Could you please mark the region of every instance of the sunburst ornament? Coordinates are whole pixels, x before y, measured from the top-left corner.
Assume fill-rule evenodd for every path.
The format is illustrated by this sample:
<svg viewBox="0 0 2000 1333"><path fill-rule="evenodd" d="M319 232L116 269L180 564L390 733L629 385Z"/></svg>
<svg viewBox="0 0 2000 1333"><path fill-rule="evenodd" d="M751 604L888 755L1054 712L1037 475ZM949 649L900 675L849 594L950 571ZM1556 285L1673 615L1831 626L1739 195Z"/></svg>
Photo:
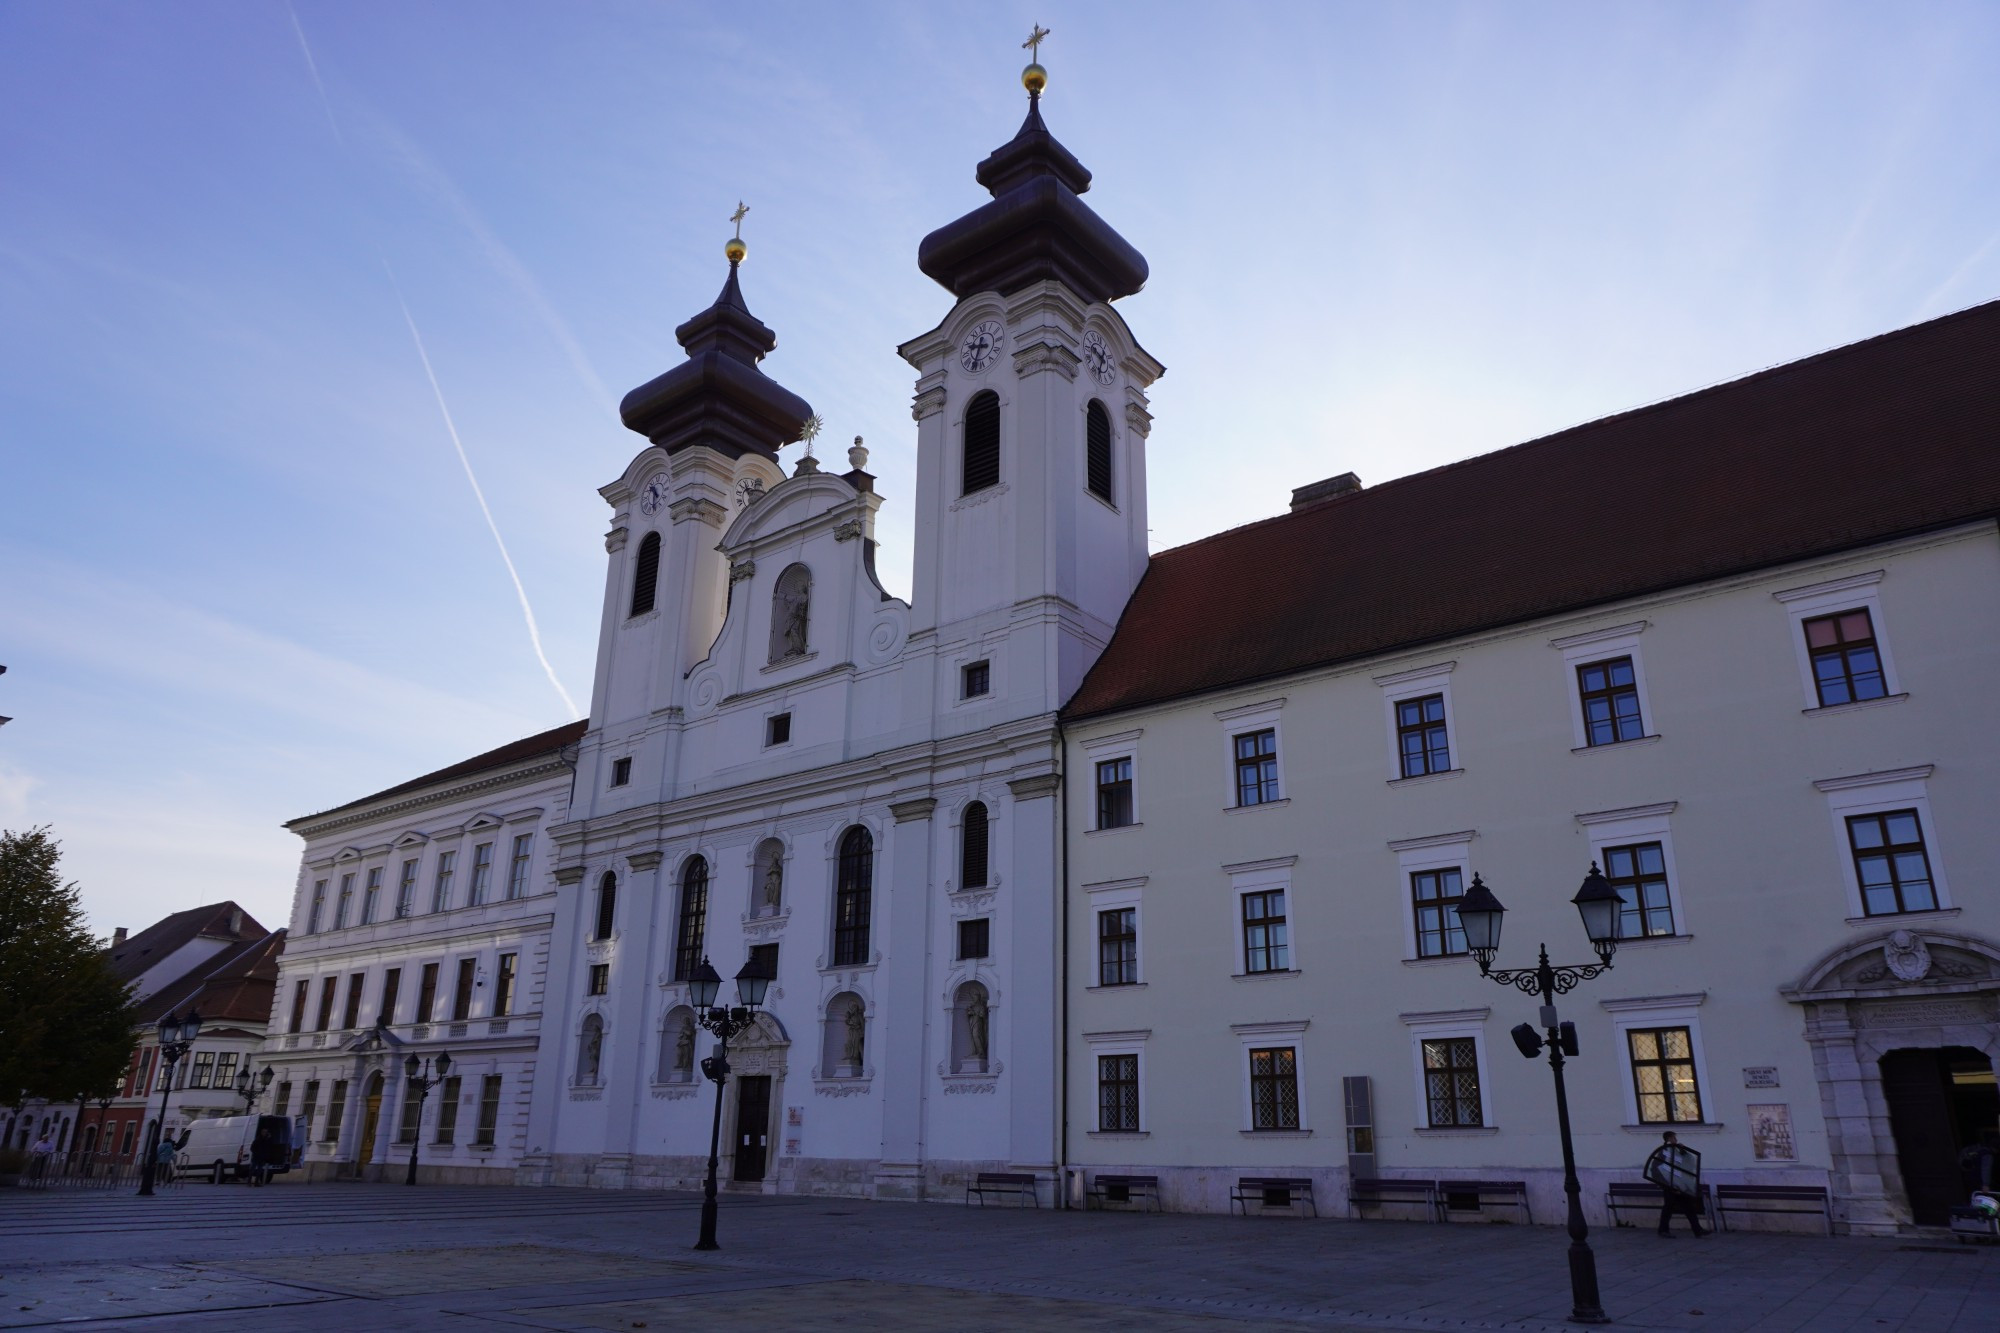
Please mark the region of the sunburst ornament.
<svg viewBox="0 0 2000 1333"><path fill-rule="evenodd" d="M799 439L804 444L806 457L813 457L813 444L825 424L822 416L816 413L806 421L800 430Z"/></svg>

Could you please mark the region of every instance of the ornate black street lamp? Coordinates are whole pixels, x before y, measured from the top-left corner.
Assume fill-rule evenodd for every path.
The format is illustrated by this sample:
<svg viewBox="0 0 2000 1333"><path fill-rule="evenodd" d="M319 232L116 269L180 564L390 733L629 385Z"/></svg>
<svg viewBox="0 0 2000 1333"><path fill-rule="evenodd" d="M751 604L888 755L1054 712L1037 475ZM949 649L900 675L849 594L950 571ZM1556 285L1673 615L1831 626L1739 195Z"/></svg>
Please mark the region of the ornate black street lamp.
<svg viewBox="0 0 2000 1333"><path fill-rule="evenodd" d="M1504 907L1477 876L1456 910L1470 951L1485 977L1543 999L1539 1015L1546 1036L1524 1022L1512 1030L1512 1039L1525 1057L1535 1058L1546 1044L1553 1075L1568 1208L1569 1260L1573 1302L1572 1323L1609 1323L1600 1299L1594 1259L1581 1206L1564 1076L1564 1057L1579 1054L1574 1023L1559 1021L1553 999L1610 968L1617 943L1621 911L1620 898L1594 863L1573 900L1601 963L1552 967L1544 944L1536 968L1494 971L1490 968L1499 944Z"/></svg>
<svg viewBox="0 0 2000 1333"><path fill-rule="evenodd" d="M159 1046L163 1068L161 1083L162 1100L160 1115L148 1137L140 1187L137 1193L141 1196L153 1196L158 1145L165 1128L164 1123L174 1068L187 1053L198 1036L202 1021L197 1012L191 1010L186 1020L181 1020L172 1012L158 1023Z"/></svg>
<svg viewBox="0 0 2000 1333"><path fill-rule="evenodd" d="M416 1185L419 1147L421 1137L422 1107L429 1093L445 1080L452 1062L448 1052L441 1051L436 1058L436 1075L431 1074L431 1058L426 1056L420 1063L418 1056L413 1053L407 1056L404 1065L408 1090L404 1096L414 1092L418 1100L418 1108L412 1137L410 1159L405 1184L411 1186Z"/></svg>
<svg viewBox="0 0 2000 1333"><path fill-rule="evenodd" d="M236 1075L234 1081L234 1092L246 1101L245 1114L251 1112L269 1087L274 1077L274 1070L266 1065L257 1076L253 1088L252 1077L247 1064Z"/></svg>
<svg viewBox="0 0 2000 1333"><path fill-rule="evenodd" d="M728 1075L727 1046L730 1038L752 1026L772 978L756 960L748 961L735 977L739 1002L734 1008L715 1004L722 980L705 956L690 979L690 998L697 1012L697 1022L719 1038L715 1054L701 1061L702 1073L717 1085L700 1233L695 1250L718 1250L716 1238L719 1137L723 1090Z"/></svg>

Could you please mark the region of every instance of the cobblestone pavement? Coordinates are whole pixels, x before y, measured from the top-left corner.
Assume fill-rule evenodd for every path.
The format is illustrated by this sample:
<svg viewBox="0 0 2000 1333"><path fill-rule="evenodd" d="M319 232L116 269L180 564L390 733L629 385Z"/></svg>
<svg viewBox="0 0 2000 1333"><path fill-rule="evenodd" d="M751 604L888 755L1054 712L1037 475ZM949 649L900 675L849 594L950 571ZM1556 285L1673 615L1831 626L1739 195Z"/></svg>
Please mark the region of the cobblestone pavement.
<svg viewBox="0 0 2000 1333"><path fill-rule="evenodd" d="M1565 1235L1554 1227L1108 1214L745 1196L724 1198L718 1253L693 1253L700 1200L684 1193L333 1185L189 1188L146 1200L127 1195L0 1192L0 1328L117 1325L124 1329L302 1331L487 1327L563 1330L720 1329L1014 1330L1039 1328L1214 1333L1248 1329L1562 1329L1569 1308ZM1742 1233L1661 1243L1645 1228L1593 1232L1605 1306L1622 1330L1992 1333L2000 1329L2000 1253L1930 1236L1880 1240Z"/></svg>

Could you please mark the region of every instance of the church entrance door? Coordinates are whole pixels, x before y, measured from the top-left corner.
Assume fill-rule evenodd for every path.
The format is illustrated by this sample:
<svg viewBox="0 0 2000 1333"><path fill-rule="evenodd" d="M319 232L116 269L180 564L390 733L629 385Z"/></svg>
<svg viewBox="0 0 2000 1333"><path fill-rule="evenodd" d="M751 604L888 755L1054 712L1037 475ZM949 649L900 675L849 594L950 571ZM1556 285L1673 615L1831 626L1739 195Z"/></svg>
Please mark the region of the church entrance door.
<svg viewBox="0 0 2000 1333"><path fill-rule="evenodd" d="M356 1176L365 1175L366 1168L373 1158L383 1093L383 1075L379 1071L371 1076L366 1085L363 1128L359 1152L356 1161Z"/></svg>
<svg viewBox="0 0 2000 1333"><path fill-rule="evenodd" d="M761 1181L765 1173L768 1151L771 1089L772 1079L768 1076L746 1076L739 1079L736 1125L736 1139L732 1175L734 1181Z"/></svg>
<svg viewBox="0 0 2000 1333"><path fill-rule="evenodd" d="M1993 1066L1983 1052L1964 1047L1889 1050L1880 1061L1882 1084L1906 1195L1917 1225L1947 1226L1950 1208L1964 1202L1968 1191L1957 1162L1960 1149L1977 1142L2000 1114L2000 1088L1996 1088Z"/></svg>

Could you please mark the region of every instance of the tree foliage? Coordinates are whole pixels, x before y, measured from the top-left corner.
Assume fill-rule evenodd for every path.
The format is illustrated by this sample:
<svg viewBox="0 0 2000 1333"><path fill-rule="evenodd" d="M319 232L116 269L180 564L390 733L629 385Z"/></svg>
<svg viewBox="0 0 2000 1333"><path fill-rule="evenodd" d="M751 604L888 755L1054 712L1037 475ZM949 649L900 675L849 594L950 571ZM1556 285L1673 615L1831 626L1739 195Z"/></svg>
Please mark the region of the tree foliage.
<svg viewBox="0 0 2000 1333"><path fill-rule="evenodd" d="M105 952L85 925L77 885L63 883L59 874L60 845L46 828L0 832L0 1103L39 1097L62 1103L102 1094L113 1088L129 1062L137 1013L127 985L115 976Z"/></svg>

